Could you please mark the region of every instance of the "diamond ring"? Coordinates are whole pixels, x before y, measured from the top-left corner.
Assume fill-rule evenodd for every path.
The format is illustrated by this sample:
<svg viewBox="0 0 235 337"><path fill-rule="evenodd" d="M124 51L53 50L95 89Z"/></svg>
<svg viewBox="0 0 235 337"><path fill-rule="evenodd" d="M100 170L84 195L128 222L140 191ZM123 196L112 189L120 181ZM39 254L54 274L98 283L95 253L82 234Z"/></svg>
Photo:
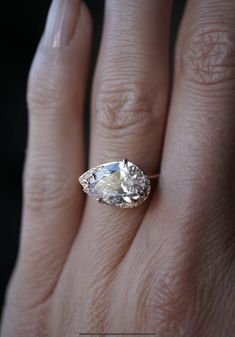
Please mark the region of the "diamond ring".
<svg viewBox="0 0 235 337"><path fill-rule="evenodd" d="M145 172L140 167L126 159L120 161L110 162L102 164L90 169L79 177L79 181L83 188L83 190L88 196L95 197L99 202L120 208L131 208L140 205L146 200L150 193L151 186L150 181L151 178L157 178L160 174L156 174L152 176L147 176Z"/></svg>

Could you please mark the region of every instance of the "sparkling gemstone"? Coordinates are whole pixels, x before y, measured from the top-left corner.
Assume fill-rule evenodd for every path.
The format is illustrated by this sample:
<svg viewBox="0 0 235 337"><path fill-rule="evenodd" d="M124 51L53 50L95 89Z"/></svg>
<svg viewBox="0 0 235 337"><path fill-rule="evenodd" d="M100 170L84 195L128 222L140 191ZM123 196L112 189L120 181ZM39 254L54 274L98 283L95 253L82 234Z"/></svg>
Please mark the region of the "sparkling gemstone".
<svg viewBox="0 0 235 337"><path fill-rule="evenodd" d="M146 174L136 165L126 160L120 161L103 164L89 170L82 175L79 179L79 181L83 187L84 192L90 196L95 197L101 202L118 207L125 208L132 208L144 202L150 192L150 181Z"/></svg>

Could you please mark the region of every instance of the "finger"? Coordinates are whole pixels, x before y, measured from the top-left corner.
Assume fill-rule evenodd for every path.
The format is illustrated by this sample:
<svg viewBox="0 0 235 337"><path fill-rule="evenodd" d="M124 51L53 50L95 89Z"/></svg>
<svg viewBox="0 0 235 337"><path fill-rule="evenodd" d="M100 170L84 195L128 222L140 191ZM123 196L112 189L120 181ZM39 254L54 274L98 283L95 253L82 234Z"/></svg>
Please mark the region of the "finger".
<svg viewBox="0 0 235 337"><path fill-rule="evenodd" d="M208 227L212 233L221 236L221 231L228 230L218 225L223 222L219 219L232 211L231 201L234 173L234 160L235 140L234 136L235 124L234 106L235 72L234 62L235 34L235 1L214 1L210 0L202 1L190 0L186 9L179 36L176 53L175 70L175 78L163 154L160 185L164 191L164 198L161 198L162 203L169 205L168 213L180 213L180 217L188 215L191 208L198 209L194 215L195 221L190 223L195 226L195 223L203 225L202 218L206 218Z"/></svg>
<svg viewBox="0 0 235 337"><path fill-rule="evenodd" d="M91 167L101 163L127 158L149 172L155 172L158 168L159 163L166 110L168 87L168 40L170 21L171 1L133 0L117 1L106 1L104 31L99 59L95 77L93 98L90 163ZM87 202L81 234L92 240L94 249L88 254L108 260L112 257L114 264L124 255L143 217L147 203L134 209L118 209L99 204L90 197ZM110 261L107 265L112 268ZM98 248L102 244L103 250Z"/></svg>
<svg viewBox="0 0 235 337"><path fill-rule="evenodd" d="M199 323L202 319L201 313L214 314L214 298L227 298L232 295L227 281L231 275L231 266L234 259L234 191L234 187L235 119L234 108L235 70L234 66L235 34L235 1L188 0L177 41L173 90L165 135L159 183L140 229L125 264L125 268L119 272L118 284L127 280L132 270L136 281L144 276L149 281L147 294L154 294L140 303L151 303L157 324L157 332L161 335L161 326L165 332L167 318L171 323L168 333L174 335L179 327L184 330L185 335L190 335L195 327L196 335L208 335L208 324L203 324L198 332ZM228 326L218 315L218 326ZM118 309L124 299L121 295L117 302ZM138 266L148 266L147 276L144 270ZM139 306L139 302L134 301L134 305ZM187 321L191 321L189 331ZM191 324L196 316L195 324ZM224 295L220 295L221 288ZM214 334L210 326L210 333ZM142 298L146 297L141 292ZM148 316L144 323L148 322Z"/></svg>
<svg viewBox="0 0 235 337"><path fill-rule="evenodd" d="M82 208L82 196L77 183L77 176L84 170L82 120L82 112L91 30L91 24L89 14L86 8L78 1L71 0L67 1L54 0L50 10L44 35L38 49L30 72L28 93L29 113L29 132L28 151L24 179L24 201L23 224L16 286L26 284L28 293L32 289L33 296L25 302L36 303L48 298L62 269L71 244L76 233ZM23 291L21 290L22 297L24 297Z"/></svg>

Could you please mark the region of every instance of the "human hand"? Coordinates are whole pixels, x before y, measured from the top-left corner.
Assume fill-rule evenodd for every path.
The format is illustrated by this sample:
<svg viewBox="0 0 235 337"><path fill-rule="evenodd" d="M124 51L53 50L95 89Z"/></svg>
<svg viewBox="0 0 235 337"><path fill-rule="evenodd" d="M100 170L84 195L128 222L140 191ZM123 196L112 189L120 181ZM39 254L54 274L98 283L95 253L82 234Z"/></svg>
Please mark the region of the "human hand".
<svg viewBox="0 0 235 337"><path fill-rule="evenodd" d="M173 81L169 84L169 32L171 16L171 0L106 0L105 21L101 48L93 86L91 132L91 144L89 154L89 168L101 163L127 158L149 172L161 171L158 185L144 204L133 209L118 209L97 203L93 198L86 199L76 178L85 171L83 135L83 104L91 41L91 20L87 9L77 0L54 0L44 34L37 51L30 74L28 92L29 118L29 135L27 159L24 177L24 199L23 222L18 261L8 289L2 327L2 337L66 336L77 337L81 333L154 333L160 337L211 337L233 337L235 332L234 166L235 130L234 98L235 82L235 2L231 0L188 0L176 46Z"/></svg>

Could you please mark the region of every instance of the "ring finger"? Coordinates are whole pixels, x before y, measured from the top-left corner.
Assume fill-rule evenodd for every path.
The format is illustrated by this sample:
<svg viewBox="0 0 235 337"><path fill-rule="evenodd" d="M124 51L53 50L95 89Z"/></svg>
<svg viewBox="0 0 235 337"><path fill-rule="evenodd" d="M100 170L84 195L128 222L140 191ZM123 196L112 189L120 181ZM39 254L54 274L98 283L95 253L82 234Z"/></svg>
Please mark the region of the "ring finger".
<svg viewBox="0 0 235 337"><path fill-rule="evenodd" d="M171 1L139 0L129 0L121 1L111 0L106 2L104 30L99 58L94 83L92 109L90 167L106 162L119 160L126 158L140 166L147 172L156 172L159 164L166 111L168 88L168 38L170 23ZM100 259L108 256L107 265L112 268L111 257L115 265L127 250L144 215L146 204L134 209L119 209L101 205L92 198L88 198L86 206L83 224L81 228L80 236L83 242L91 239L92 247L88 254Z"/></svg>

